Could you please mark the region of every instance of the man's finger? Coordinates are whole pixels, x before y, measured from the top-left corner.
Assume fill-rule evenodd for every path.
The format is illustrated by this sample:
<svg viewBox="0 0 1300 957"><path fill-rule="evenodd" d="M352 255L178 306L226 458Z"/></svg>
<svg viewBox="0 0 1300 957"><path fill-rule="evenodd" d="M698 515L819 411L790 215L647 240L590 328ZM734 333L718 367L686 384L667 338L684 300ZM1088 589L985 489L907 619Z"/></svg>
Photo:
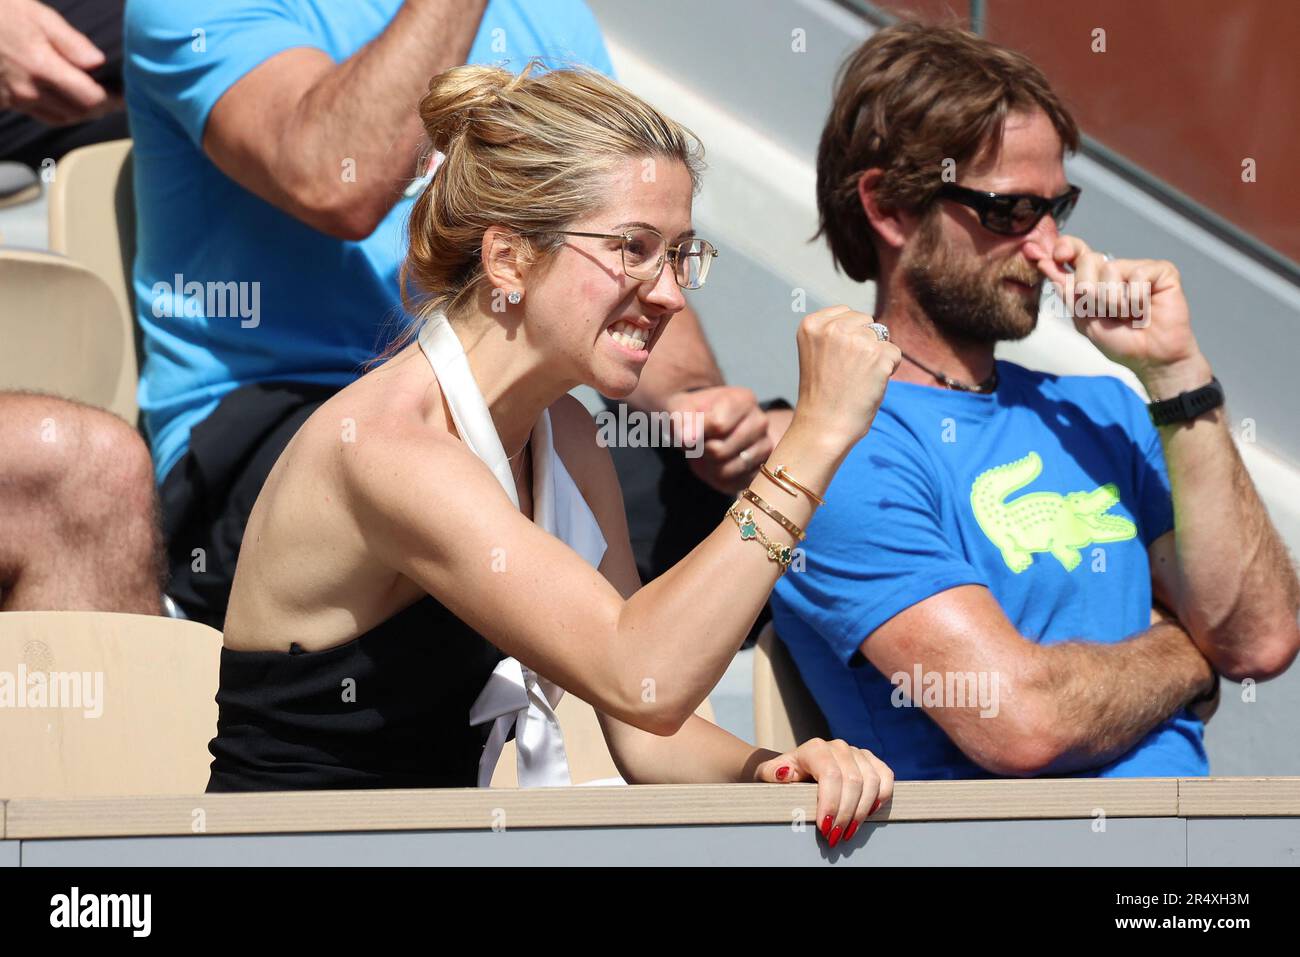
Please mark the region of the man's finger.
<svg viewBox="0 0 1300 957"><path fill-rule="evenodd" d="M58 53L74 66L84 71L90 71L103 65L106 59L105 54L85 36L73 27L56 10L42 5L44 13L41 25L48 39Z"/></svg>
<svg viewBox="0 0 1300 957"><path fill-rule="evenodd" d="M722 460L727 460L737 457L740 452L767 440L767 423L765 415L759 410L755 409L738 421L726 435L708 439L705 444L706 455ZM755 469L759 462L753 462Z"/></svg>
<svg viewBox="0 0 1300 957"><path fill-rule="evenodd" d="M70 63L52 49L42 62L43 69L35 77L43 96L57 96L68 105L78 117L101 106L107 100L107 92L85 72Z"/></svg>
<svg viewBox="0 0 1300 957"><path fill-rule="evenodd" d="M750 393L747 400L730 390L719 397L705 410L704 422L706 434L711 437L722 437L728 435L744 418L751 409L757 408L756 402Z"/></svg>

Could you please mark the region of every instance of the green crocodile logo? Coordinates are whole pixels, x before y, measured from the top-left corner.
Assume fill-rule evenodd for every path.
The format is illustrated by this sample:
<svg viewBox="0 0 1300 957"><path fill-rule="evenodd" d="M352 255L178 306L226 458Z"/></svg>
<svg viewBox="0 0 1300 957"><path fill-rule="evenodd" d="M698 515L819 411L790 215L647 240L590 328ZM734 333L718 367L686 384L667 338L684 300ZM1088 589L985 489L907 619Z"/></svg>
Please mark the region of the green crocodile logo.
<svg viewBox="0 0 1300 957"><path fill-rule="evenodd" d="M1082 561L1081 549L1095 542L1114 542L1136 537L1135 524L1122 516L1105 514L1121 500L1116 485L1111 482L1090 492L1074 492L1063 495L1052 492L1030 493L1005 502L1007 496L1034 481L1042 473L1042 459L1035 451L1020 459L986 470L974 480L971 493L972 510L981 529L1000 551L1007 566L1017 575L1029 568L1035 552L1047 552L1053 555L1067 571L1073 571Z"/></svg>

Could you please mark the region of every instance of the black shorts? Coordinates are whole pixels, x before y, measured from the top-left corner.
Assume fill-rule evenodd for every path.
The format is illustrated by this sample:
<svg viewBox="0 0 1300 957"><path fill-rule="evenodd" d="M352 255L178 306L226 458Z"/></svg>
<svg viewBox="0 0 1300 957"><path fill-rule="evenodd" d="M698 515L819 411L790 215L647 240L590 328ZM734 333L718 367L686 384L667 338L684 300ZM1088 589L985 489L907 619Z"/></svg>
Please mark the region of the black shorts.
<svg viewBox="0 0 1300 957"><path fill-rule="evenodd" d="M248 518L268 474L294 434L318 407L338 391L340 387L298 382L264 382L243 386L225 396L213 413L192 429L188 451L167 474L160 487L163 530L170 576L167 592L187 616L222 631L240 547Z"/></svg>

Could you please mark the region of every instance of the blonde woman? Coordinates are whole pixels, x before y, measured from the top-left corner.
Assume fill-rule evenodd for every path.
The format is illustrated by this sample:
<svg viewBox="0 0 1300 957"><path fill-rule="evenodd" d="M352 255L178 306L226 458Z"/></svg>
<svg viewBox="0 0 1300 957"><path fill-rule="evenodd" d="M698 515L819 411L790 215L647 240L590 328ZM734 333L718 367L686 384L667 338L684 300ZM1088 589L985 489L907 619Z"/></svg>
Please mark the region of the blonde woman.
<svg viewBox="0 0 1300 957"><path fill-rule="evenodd" d="M691 212L701 166L698 145L687 131L604 77L586 71L509 72L464 66L436 76L420 106L431 145L445 157L412 212L405 279L422 293L411 334L390 350L391 358L324 403L294 437L273 469L249 518L227 618L210 790L464 786L487 783L501 744L512 728L533 783L566 783L552 709L562 688L595 706L619 771L628 782L818 781L818 827L831 841L851 832L892 790L892 774L874 755L840 741L811 740L787 755L755 748L693 714L727 667L774 585L839 462L867 430L900 355L868 317L839 306L807 317L798 330L800 385L797 412L768 464L777 481L762 474L704 541L671 571L644 586L638 581L614 469L587 410L567 392L582 383L614 398L631 393L663 327L684 304L682 288L702 285L716 250L693 233Z"/></svg>

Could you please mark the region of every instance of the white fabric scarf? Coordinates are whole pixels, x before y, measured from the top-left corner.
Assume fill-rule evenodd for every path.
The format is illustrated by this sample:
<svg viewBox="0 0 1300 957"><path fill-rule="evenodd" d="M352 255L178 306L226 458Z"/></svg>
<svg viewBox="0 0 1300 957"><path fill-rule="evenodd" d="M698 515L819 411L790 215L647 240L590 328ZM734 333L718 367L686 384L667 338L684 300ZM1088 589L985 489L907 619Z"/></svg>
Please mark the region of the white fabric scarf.
<svg viewBox="0 0 1300 957"><path fill-rule="evenodd" d="M518 784L522 787L571 785L571 779L561 730L554 710L564 694L563 690L509 656L499 663L469 712L470 725L493 723L479 766L478 787L488 787L512 726L515 730ZM419 342L434 371L463 443L489 467L517 509L520 503L511 467L462 345L445 314L438 313L428 318L419 335ZM598 523L553 446L549 413L544 409L531 434L533 467L533 523L565 542L594 567L598 567L607 547Z"/></svg>

